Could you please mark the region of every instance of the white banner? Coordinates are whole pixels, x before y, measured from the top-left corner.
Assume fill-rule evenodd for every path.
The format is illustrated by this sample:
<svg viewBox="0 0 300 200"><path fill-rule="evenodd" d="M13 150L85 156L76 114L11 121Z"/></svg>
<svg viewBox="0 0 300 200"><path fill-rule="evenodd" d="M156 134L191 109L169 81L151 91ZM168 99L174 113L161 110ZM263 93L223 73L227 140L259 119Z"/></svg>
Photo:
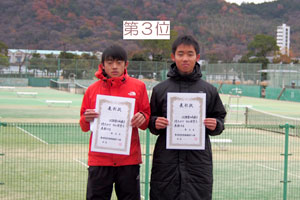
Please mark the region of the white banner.
<svg viewBox="0 0 300 200"><path fill-rule="evenodd" d="M124 40L128 39L139 40L145 40L149 39L153 40L156 39L160 39L169 40L170 38L170 21L123 21L123 38Z"/></svg>

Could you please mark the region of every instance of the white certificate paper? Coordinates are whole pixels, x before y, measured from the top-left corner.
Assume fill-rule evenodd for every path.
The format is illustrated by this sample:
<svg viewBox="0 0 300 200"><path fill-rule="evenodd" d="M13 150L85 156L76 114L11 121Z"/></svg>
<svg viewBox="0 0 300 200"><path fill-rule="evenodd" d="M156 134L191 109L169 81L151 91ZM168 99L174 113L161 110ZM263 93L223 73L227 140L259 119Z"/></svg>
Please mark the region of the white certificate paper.
<svg viewBox="0 0 300 200"><path fill-rule="evenodd" d="M206 93L168 93L167 100L167 117L169 121L169 124L167 128L167 135L166 148L168 149L205 150L205 127L203 122L205 118L206 114Z"/></svg>
<svg viewBox="0 0 300 200"><path fill-rule="evenodd" d="M130 124L132 118L134 114L135 103L135 99L133 98L118 97L102 95L97 95L96 103L96 107L95 111L99 113L99 117L95 119L93 124L91 127L93 132L91 146L91 151L108 153L117 154L130 155L130 148L132 131L132 127Z"/></svg>

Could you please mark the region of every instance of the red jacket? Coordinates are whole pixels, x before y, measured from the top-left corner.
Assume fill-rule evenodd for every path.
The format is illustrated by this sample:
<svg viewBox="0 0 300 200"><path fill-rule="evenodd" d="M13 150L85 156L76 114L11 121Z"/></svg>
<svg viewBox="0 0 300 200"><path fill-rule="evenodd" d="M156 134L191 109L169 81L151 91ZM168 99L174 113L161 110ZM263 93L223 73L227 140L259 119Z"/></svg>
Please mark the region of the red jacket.
<svg viewBox="0 0 300 200"><path fill-rule="evenodd" d="M142 112L146 118L146 121L140 128L144 130L147 128L149 120L150 114L150 108L149 101L146 88L144 83L134 78L128 76L126 68L123 75L119 77L107 78L102 74L102 65L99 65L99 70L95 74L100 80L90 85L85 93L82 103L80 114L81 116L80 120L80 124L82 131L86 132L90 130L90 123L86 121L83 115L86 109L95 109L96 103L96 97L98 94L131 98L135 98L135 105L134 114L138 112ZM92 132L90 138L88 160L88 166L113 166L134 165L142 163L140 142L137 128L133 128L132 133L130 152L130 155L125 155L115 154L96 152L91 152L91 144Z"/></svg>

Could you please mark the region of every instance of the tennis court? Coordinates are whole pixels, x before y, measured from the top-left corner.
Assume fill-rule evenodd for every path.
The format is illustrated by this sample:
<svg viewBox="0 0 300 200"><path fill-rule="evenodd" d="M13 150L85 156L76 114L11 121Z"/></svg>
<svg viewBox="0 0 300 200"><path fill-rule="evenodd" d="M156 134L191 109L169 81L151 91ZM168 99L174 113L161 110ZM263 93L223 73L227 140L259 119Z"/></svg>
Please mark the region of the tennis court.
<svg viewBox="0 0 300 200"><path fill-rule="evenodd" d="M67 92L56 90L45 87L17 87L13 90L5 90L0 92L0 117L7 122L63 122L68 123L70 122L77 123L79 119L80 106L82 101L83 95L69 93ZM34 97L29 95L27 96L18 96L16 92L35 92L38 94ZM62 103L58 103L53 105L49 105L46 101L49 100L55 100ZM72 101L72 103L68 105L63 103L65 101Z"/></svg>
<svg viewBox="0 0 300 200"><path fill-rule="evenodd" d="M1 145L5 153L1 171L2 171L1 181L5 183L2 187L4 187L2 199L42 199L47 195L48 199L84 199L87 178L86 163L88 144L88 134L81 133L78 124L67 124L60 126L56 124L20 124L10 123L5 127L1 127ZM229 144L223 144L225 149L213 144L214 158L214 199L232 199L235 195L237 198L243 196L243 199L281 199L282 194L283 166L283 156L279 155L284 151L284 135L271 133L266 131L258 131L255 129L247 129L243 127L228 127L224 133L219 138L230 138L233 142ZM300 161L299 152L300 141L298 137L290 137L290 143L291 151L293 155L289 164L289 180L292 180L289 186L289 193L293 200L300 197L299 191L300 177L299 171L300 167ZM141 133L141 140L143 152L145 152L145 133ZM141 186L143 192L144 190L144 176L141 176ZM152 150L155 138L151 136L150 149ZM142 165L141 171L141 175L145 174L145 165ZM145 154L142 159L145 161Z"/></svg>
<svg viewBox="0 0 300 200"><path fill-rule="evenodd" d="M0 116L7 122L60 122L78 122L79 118L79 112L83 96L80 94L75 94L63 91L51 89L47 87L17 87L13 90L0 90ZM285 101L248 97L243 96L240 97L238 103L236 98L232 98L230 111L232 111L231 116L231 120L236 120L236 113L239 113L240 117L239 121L244 121L243 115L246 106L250 106L256 109L286 116L300 118L300 103ZM69 107L62 103L50 106L46 103L47 100L68 101L72 101ZM36 97L28 96L18 96L16 92L35 92L37 93ZM225 106L228 105L230 95L220 95ZM151 95L151 89L148 94Z"/></svg>
<svg viewBox="0 0 300 200"><path fill-rule="evenodd" d="M242 126L238 127L230 125L227 125L226 129L220 138L228 138L232 139L232 143L226 145L226 151L220 150L217 146L213 146L214 170L214 199L282 199L283 195L283 186L284 164L284 155L285 139L283 134L275 133L276 129L269 131L255 129ZM293 155L289 157L288 178L290 181L288 189L288 199L299 199L300 193L298 190L300 182L300 137L289 137L289 152Z"/></svg>
<svg viewBox="0 0 300 200"><path fill-rule="evenodd" d="M83 95L76 94L45 88L24 88L0 91L0 119L2 123L0 127L0 179L1 187L0 199L85 199L87 171L87 160L89 133L82 133L78 124L80 107ZM242 105L249 105L253 108L293 117L299 117L300 103L278 101L245 97L240 97L238 106L232 106L229 112L231 112L229 121L236 122L237 118L238 125L226 125L226 129L222 135L214 137L220 139L231 139L231 143L212 143L214 164L214 184L213 199L282 199L283 194L284 160L285 138L278 126L272 126L272 130L253 128L238 124L245 120L244 113L246 108ZM300 137L290 136L289 141L289 152L288 173L288 188L287 199L300 199ZM149 170L151 166L152 153L156 138L145 131L141 131L140 136L144 162L141 166L141 196L147 195ZM71 105L58 104L49 106L45 100L72 101ZM16 92L36 92L37 96L18 96ZM229 95L221 95L224 104L228 102ZM232 101L232 105L236 104Z"/></svg>
<svg viewBox="0 0 300 200"><path fill-rule="evenodd" d="M3 199L80 199L83 187L85 183L86 175L86 162L88 135L80 133L80 130L77 125L70 123L68 127L51 124L35 124L9 123L6 127L1 127L1 150L4 154L1 164L1 182L3 182L0 198Z"/></svg>

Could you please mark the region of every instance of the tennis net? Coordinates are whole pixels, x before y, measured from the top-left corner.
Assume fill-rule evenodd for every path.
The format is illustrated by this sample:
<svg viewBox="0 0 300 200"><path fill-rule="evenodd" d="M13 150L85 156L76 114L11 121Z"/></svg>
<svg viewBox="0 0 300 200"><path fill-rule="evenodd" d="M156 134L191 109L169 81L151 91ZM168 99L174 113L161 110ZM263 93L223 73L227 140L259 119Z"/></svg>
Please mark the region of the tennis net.
<svg viewBox="0 0 300 200"><path fill-rule="evenodd" d="M264 130L273 131L271 132L285 133L285 129L282 129L278 126L287 124L295 126L295 128L289 130L289 134L291 135L300 137L300 120L299 118L295 118L283 116L282 115L274 114L247 107L246 110L246 118L245 122L248 128L249 127L258 128Z"/></svg>
<svg viewBox="0 0 300 200"><path fill-rule="evenodd" d="M62 82L56 81L52 79L50 81L50 88L64 91L70 91L69 84L68 82Z"/></svg>
<svg viewBox="0 0 300 200"><path fill-rule="evenodd" d="M85 90L86 91L88 87L82 85L77 83L75 83L75 93L78 94L85 94Z"/></svg>

